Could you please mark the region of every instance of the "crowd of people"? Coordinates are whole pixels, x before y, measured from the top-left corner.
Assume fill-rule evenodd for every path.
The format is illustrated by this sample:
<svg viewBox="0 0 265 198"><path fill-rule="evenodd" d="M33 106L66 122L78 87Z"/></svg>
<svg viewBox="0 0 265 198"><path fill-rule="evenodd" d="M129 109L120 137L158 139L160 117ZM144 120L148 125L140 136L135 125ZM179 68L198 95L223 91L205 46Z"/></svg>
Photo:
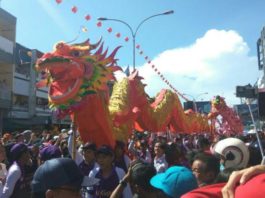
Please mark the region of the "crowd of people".
<svg viewBox="0 0 265 198"><path fill-rule="evenodd" d="M95 198L128 198L132 197L149 198L167 197L172 198L214 198L222 197L227 198L264 197L265 186L265 165L260 165L262 161L262 154L255 134L244 135L227 136L204 134L171 134L165 133L159 134L144 132L134 132L126 142L117 141L114 147L107 145L97 145L92 142L82 142L78 135L73 134L72 130L63 129L60 133L55 134L45 129L42 133L37 133L30 130L26 130L22 132L4 133L0 143L0 198L27 198L59 197L70 198L74 197ZM265 140L262 131L260 135L262 145Z"/></svg>

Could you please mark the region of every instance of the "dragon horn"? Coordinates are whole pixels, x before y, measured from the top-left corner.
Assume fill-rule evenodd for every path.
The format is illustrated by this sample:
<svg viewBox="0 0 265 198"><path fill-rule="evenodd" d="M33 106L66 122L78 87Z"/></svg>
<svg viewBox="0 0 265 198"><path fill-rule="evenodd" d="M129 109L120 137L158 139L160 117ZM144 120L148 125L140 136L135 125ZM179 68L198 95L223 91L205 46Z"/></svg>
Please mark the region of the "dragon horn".
<svg viewBox="0 0 265 198"><path fill-rule="evenodd" d="M102 53L103 49L104 42L102 42L99 48L94 54L94 55L98 55Z"/></svg>
<svg viewBox="0 0 265 198"><path fill-rule="evenodd" d="M101 42L102 40L102 36L99 41L95 44L90 44L90 50L96 49Z"/></svg>
<svg viewBox="0 0 265 198"><path fill-rule="evenodd" d="M117 52L121 47L122 46L118 46L118 48L117 46L109 56L107 59L111 58L112 59L113 59Z"/></svg>
<svg viewBox="0 0 265 198"><path fill-rule="evenodd" d="M81 43L77 43L71 45L73 46L89 46L90 42L89 43L90 39L87 39L87 40Z"/></svg>
<svg viewBox="0 0 265 198"><path fill-rule="evenodd" d="M102 55L100 57L98 61L100 61L104 60L107 54L108 50L107 48Z"/></svg>

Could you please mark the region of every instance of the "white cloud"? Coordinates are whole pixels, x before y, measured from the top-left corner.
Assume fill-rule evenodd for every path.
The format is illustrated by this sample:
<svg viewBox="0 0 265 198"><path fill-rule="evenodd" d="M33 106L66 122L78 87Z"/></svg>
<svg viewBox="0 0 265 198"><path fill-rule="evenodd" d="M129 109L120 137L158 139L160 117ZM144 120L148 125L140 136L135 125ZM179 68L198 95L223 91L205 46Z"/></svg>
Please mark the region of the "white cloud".
<svg viewBox="0 0 265 198"><path fill-rule="evenodd" d="M203 37L197 39L194 43L189 46L167 50L163 52L153 59L152 62L179 92L189 94L199 100L202 98L206 100L212 99L216 95L224 96L228 105L238 104L240 101L235 95L236 86L239 85L254 84L257 80L260 74L259 73L257 63L257 57L249 55L249 48L242 37L236 32L232 30L227 31L223 30L217 30L214 29L207 31ZM168 88L167 86L153 70L150 64L146 64L137 68L145 79L145 83L147 84L146 91L150 96L154 96L163 88ZM210 94L196 98L199 95L207 91Z"/></svg>

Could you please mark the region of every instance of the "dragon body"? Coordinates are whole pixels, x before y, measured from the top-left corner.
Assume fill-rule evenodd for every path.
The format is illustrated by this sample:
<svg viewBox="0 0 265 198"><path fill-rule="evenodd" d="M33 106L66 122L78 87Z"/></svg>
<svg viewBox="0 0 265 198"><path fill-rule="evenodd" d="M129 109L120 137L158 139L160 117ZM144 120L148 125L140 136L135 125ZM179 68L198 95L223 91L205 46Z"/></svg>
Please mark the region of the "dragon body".
<svg viewBox="0 0 265 198"><path fill-rule="evenodd" d="M211 104L211 111L207 117L211 120L213 125L215 125L216 131L217 132L221 134L233 134L242 133L244 128L242 123L239 117L234 111L232 108L228 107L223 97L219 96L217 96L212 99Z"/></svg>
<svg viewBox="0 0 265 198"><path fill-rule="evenodd" d="M114 49L112 53L107 56L108 50L103 51L103 44L100 40L97 44L91 44L89 40L83 43L70 45L63 42L57 43L52 52L44 54L41 58L37 60L36 69L40 72L42 80L37 83L37 87L49 86L49 91L48 96L50 108L55 111L59 118L69 114L77 127L83 141L94 141L97 145L108 144L113 145L116 139L126 141L133 129L140 130L147 130L153 132L164 131L168 129L175 132L183 132L187 133L196 132L209 132L210 130L207 117L191 111L184 111L177 95L171 91L165 89L160 92L153 101L149 97L144 90L145 85L141 81L142 79L135 70L129 77L115 83L114 73L114 72L120 69L117 65L117 61L114 57L119 48ZM111 97L110 96L108 82L114 82L114 85Z"/></svg>

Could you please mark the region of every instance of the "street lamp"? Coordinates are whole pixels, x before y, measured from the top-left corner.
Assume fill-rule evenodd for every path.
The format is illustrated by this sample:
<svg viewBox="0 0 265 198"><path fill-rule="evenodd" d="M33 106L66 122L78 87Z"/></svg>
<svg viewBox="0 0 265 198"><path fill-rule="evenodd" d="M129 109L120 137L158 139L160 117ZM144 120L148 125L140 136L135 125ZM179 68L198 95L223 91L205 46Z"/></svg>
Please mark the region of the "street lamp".
<svg viewBox="0 0 265 198"><path fill-rule="evenodd" d="M128 27L129 28L132 35L133 41L133 69L135 69L135 40L137 33L139 29L142 25L143 23L152 18L155 17L163 15L167 15L175 13L173 12L175 11L172 10L168 11L161 13L150 16L141 21L135 30L134 32L132 28L127 22L126 22L122 20L118 19L115 19L103 17L98 18L99 21L114 21L122 23Z"/></svg>
<svg viewBox="0 0 265 198"><path fill-rule="evenodd" d="M205 93L201 93L197 95L196 96L196 97L193 96L189 94L184 93L183 95L190 96L192 98L194 109L196 113L198 112L197 108L196 99L203 95L205 95L209 93L207 92L203 92Z"/></svg>

